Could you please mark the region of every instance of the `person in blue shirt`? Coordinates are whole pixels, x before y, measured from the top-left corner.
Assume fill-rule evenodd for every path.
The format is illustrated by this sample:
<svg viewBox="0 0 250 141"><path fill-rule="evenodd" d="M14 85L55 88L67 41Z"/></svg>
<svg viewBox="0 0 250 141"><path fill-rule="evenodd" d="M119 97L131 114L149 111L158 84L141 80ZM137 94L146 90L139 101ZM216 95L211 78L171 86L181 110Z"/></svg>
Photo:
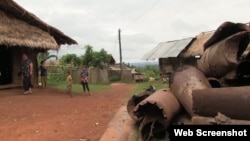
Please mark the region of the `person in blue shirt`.
<svg viewBox="0 0 250 141"><path fill-rule="evenodd" d="M90 95L90 91L88 83L89 74L88 71L87 66L83 66L82 68L81 77L81 85L82 83L84 93L86 93L87 90L88 94L89 95Z"/></svg>

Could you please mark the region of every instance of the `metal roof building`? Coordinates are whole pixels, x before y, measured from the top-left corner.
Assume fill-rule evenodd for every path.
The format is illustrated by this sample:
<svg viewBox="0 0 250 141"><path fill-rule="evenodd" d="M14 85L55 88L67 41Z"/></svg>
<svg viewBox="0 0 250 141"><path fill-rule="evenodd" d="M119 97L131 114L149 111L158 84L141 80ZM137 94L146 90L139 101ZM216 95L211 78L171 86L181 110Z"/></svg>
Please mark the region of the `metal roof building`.
<svg viewBox="0 0 250 141"><path fill-rule="evenodd" d="M146 60L153 60L161 58L175 57L179 57L177 56L190 45L195 38L191 37L185 39L172 41L162 42L158 44L155 48L151 50L143 56L143 59Z"/></svg>

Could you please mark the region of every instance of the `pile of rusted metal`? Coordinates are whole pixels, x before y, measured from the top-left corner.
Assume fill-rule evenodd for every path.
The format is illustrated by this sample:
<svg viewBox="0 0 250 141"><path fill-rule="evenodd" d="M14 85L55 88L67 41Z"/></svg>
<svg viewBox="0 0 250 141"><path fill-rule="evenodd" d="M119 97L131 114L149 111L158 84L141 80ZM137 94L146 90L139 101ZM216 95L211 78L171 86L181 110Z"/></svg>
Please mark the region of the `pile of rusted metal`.
<svg viewBox="0 0 250 141"><path fill-rule="evenodd" d="M250 81L250 49L249 51L250 31L249 26L239 23L226 22L219 26L212 36L204 45L204 52L197 64L197 66L186 65L178 67L171 76L170 84L170 88L163 89L155 91L152 86L139 94L136 94L129 99L127 106L127 110L129 114L136 122L140 139L144 141L155 140L166 140L168 133L168 129L171 124L239 124L246 124L250 125L250 86L248 86Z"/></svg>

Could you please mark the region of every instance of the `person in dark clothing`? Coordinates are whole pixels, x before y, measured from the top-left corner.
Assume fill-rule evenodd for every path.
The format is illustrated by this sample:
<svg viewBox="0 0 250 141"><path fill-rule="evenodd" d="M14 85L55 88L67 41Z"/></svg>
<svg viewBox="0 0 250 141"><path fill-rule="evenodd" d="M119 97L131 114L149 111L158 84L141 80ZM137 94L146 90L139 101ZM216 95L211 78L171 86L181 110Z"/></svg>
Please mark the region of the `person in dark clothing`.
<svg viewBox="0 0 250 141"><path fill-rule="evenodd" d="M21 69L23 82L23 86L24 92L23 94L27 94L32 93L31 87L32 89L32 84L31 80L33 71L33 64L32 62L28 57L26 53L23 53L22 56L22 65Z"/></svg>
<svg viewBox="0 0 250 141"><path fill-rule="evenodd" d="M87 90L89 95L90 95L90 92L88 82L89 72L88 74L87 66L83 66L82 68L81 77L81 85L82 83L84 94Z"/></svg>
<svg viewBox="0 0 250 141"><path fill-rule="evenodd" d="M47 86L47 69L45 65L45 61L41 61L40 70L40 74L41 80L42 88L46 88Z"/></svg>

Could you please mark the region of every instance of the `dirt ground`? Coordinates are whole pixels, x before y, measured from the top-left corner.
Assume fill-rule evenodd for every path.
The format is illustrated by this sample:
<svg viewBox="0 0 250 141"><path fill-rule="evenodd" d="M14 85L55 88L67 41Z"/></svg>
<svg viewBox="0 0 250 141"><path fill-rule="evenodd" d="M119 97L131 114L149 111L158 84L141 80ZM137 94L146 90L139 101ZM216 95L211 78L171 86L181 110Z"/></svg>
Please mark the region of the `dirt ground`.
<svg viewBox="0 0 250 141"><path fill-rule="evenodd" d="M44 89L38 88L34 88L32 94L26 95L22 95L22 89L20 88L4 90L0 90L0 139L4 141L98 141L104 132L108 124L114 115L122 105L126 104L129 97L129 93L135 85L131 84L124 84L119 83L115 84L111 84L111 89L98 93L94 93L90 96L86 95L76 95L72 98L68 98L65 92L63 91L50 88Z"/></svg>

